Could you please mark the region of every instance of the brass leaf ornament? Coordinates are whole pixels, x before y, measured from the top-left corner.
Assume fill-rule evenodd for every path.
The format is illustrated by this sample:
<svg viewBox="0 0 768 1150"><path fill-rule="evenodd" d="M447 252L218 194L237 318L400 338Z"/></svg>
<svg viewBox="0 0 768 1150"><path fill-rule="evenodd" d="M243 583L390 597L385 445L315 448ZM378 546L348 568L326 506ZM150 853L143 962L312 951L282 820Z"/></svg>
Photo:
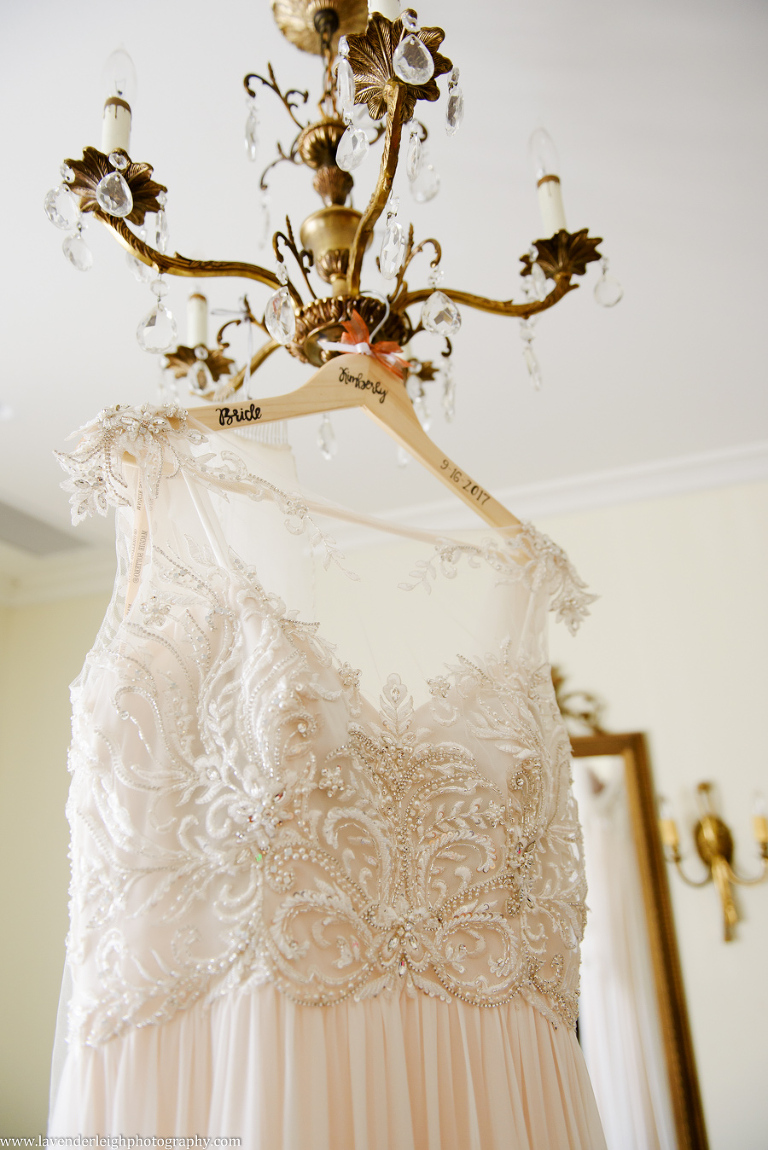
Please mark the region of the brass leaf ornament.
<svg viewBox="0 0 768 1150"><path fill-rule="evenodd" d="M536 240L534 245L538 254L534 261L529 253L521 258L523 276L530 275L534 263L538 263L547 278L554 279L561 276L583 275L586 271L586 265L601 258L597 248L602 241L602 237L590 237L586 228L572 234L562 229L549 239Z"/></svg>
<svg viewBox="0 0 768 1150"><path fill-rule="evenodd" d="M71 192L80 198L80 209L83 213L100 210L96 197L96 189L101 180L115 170L104 153L92 147L85 147L82 160L66 159L66 164L74 171L75 178L69 185ZM128 166L120 172L130 188L133 200L133 208L125 218L128 222L141 226L147 212L160 212L162 207L156 197L161 193L167 193L167 188L151 179L153 167L145 163L133 163L127 156Z"/></svg>
<svg viewBox="0 0 768 1150"><path fill-rule="evenodd" d="M165 354L166 367L173 372L176 379L184 378L195 364L201 362L198 358L195 349L181 345L174 350ZM215 384L223 376L229 375L235 361L225 356L220 349L209 350L204 362Z"/></svg>
<svg viewBox="0 0 768 1150"><path fill-rule="evenodd" d="M389 83L401 84L406 92L402 115L403 123L411 118L417 100L437 101L440 94L435 78L450 71L453 66L451 60L441 55L438 50L446 34L440 27L421 28L415 35L422 41L432 56L434 64L434 75L427 83L418 86L401 83L393 71L393 57L395 49L404 35L408 35L400 17L392 23L377 12L370 17L366 33L348 37L348 59L355 77L355 104L367 104L370 118L378 122L387 112L385 89Z"/></svg>

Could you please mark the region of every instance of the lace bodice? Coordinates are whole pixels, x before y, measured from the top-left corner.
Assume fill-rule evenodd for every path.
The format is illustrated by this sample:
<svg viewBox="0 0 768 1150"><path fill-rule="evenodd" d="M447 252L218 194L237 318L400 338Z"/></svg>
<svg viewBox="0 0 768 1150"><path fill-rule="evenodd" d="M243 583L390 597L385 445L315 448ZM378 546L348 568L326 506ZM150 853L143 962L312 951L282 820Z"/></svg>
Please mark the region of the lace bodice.
<svg viewBox="0 0 768 1150"><path fill-rule="evenodd" d="M322 624L294 605L311 596L324 569L353 584L355 559L342 556L327 528L335 510L265 475L268 452L195 427L193 413L169 408L110 409L83 430L75 452L58 456L68 473L74 520L117 506L118 577L110 611L73 691L72 784L68 808L73 838L69 959L74 981L70 1029L75 1040L97 1044L132 1027L164 1021L192 1002L270 981L297 1002L322 1005L384 993L422 993L491 1007L520 993L553 1021L574 1023L585 892L579 830L569 786L569 744L555 703L543 634L547 609L575 629L592 599L561 550L532 527L475 542L412 534L413 562L390 579L394 595L419 596L449 636L463 578L475 580L484 623L462 614L463 647L419 683L406 685L397 666L383 674L378 699L366 692L361 667L339 655Z"/></svg>

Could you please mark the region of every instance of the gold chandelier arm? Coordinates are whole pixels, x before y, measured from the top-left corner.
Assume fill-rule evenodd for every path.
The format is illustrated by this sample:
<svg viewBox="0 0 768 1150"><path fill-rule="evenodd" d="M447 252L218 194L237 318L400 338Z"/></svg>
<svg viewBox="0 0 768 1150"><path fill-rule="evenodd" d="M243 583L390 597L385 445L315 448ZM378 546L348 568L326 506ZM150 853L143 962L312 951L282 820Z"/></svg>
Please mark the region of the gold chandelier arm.
<svg viewBox="0 0 768 1150"><path fill-rule="evenodd" d="M542 300L516 304L513 300L505 301L495 300L442 286L438 289L457 303L479 310L512 317L526 318L544 311L553 306L570 291L578 289L579 285L571 282L571 275L560 275L555 278L555 288ZM425 301L435 289L431 286L411 292L406 292L392 303L393 308L404 310L414 304Z"/></svg>
<svg viewBox="0 0 768 1150"><path fill-rule="evenodd" d="M276 274L259 266L237 261L200 261L177 255L171 256L157 251L136 236L122 219L109 216L97 209L90 213L109 229L125 249L146 265L157 267L161 273L187 277L211 278L216 277L233 277L254 280L276 288L280 286Z"/></svg>
<svg viewBox="0 0 768 1150"><path fill-rule="evenodd" d="M242 387L245 379L245 366L233 376L225 380L221 388L214 393L214 402L218 402L232 395ZM268 358L272 353L283 345L274 340L270 340L255 353L250 362L250 376L253 376L258 369Z"/></svg>
<svg viewBox="0 0 768 1150"><path fill-rule="evenodd" d="M362 264L368 242L375 226L387 202L397 166L402 132L403 108L407 93L406 87L393 79L386 83L384 92L387 104L387 126L381 162L377 184L365 212L360 221L350 250L347 279L347 294L355 295L359 293Z"/></svg>
<svg viewBox="0 0 768 1150"><path fill-rule="evenodd" d="M672 855L671 860L674 864L678 873L685 884L691 887L702 887L709 884L713 879L712 871L708 868L707 872L704 878L699 880L690 879L685 873L682 867L682 857L676 849Z"/></svg>
<svg viewBox="0 0 768 1150"><path fill-rule="evenodd" d="M743 877L736 872L730 864L725 863L728 869L728 876L731 882L738 885L745 886L757 885L763 882L768 875L768 859L764 854L761 858L762 867L761 871L757 876L747 877Z"/></svg>

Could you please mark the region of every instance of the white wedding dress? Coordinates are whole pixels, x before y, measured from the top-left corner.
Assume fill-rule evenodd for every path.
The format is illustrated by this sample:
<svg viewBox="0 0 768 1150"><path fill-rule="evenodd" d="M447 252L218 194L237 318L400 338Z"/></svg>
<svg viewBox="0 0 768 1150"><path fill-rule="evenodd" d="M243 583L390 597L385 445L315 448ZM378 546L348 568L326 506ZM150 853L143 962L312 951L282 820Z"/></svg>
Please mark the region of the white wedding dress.
<svg viewBox="0 0 768 1150"><path fill-rule="evenodd" d="M554 698L544 638L548 610L575 629L591 599L561 550L531 527L444 537L370 520L299 491L289 450L199 428L181 408L115 408L86 427L73 454L62 456L75 519L117 507L118 578L106 619L74 689L69 814L72 832L71 926L67 949L67 1047L52 1090L51 1135L236 1136L247 1150L591 1150L605 1146L574 1028L585 891L579 827L570 789L569 744Z"/></svg>

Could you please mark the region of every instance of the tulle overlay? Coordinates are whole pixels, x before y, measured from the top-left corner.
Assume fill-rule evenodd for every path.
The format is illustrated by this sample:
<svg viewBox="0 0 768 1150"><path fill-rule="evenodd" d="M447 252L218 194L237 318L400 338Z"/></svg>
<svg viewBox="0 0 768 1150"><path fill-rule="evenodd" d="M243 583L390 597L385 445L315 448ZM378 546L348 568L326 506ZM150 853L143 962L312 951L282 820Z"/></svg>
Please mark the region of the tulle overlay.
<svg viewBox="0 0 768 1150"><path fill-rule="evenodd" d="M442 1002L423 995L381 996L361 1003L345 1002L326 1009L294 1004L272 986L232 995L207 1008L196 1005L164 1025L139 1028L99 1047L70 1051L52 1118L50 1133L241 1136L244 1150L599 1150L605 1146L581 1051L571 1029L554 1026L523 1000L492 1008Z"/></svg>

